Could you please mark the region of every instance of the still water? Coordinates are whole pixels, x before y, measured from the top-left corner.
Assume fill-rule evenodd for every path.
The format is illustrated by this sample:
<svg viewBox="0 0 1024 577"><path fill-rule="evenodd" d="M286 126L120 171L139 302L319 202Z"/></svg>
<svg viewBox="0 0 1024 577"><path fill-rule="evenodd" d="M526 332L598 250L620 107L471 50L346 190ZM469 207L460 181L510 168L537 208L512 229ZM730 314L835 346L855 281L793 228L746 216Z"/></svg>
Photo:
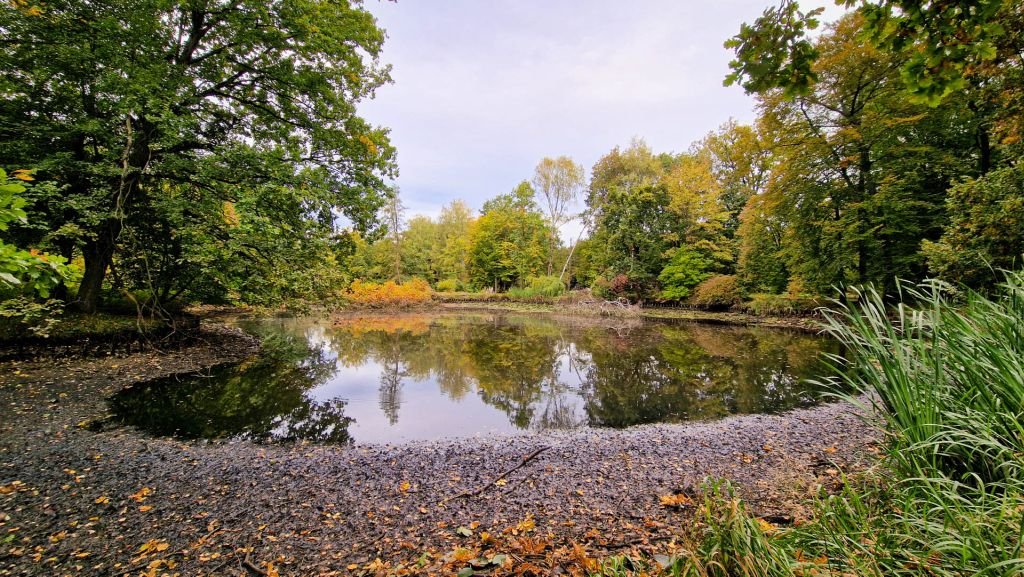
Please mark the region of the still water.
<svg viewBox="0 0 1024 577"><path fill-rule="evenodd" d="M154 434L182 437L282 441L399 443L414 440L589 427L624 427L646 423L672 423L719 418L730 414L769 413L816 403L821 393L805 380L824 377L828 371L821 353L838 352L835 342L807 334L773 329L643 321L601 321L519 314L461 312L354 317L337 320L303 318L236 321L238 325L264 339L262 353L237 365L219 367L200 374L136 384L110 399L114 414L119 420Z"/></svg>

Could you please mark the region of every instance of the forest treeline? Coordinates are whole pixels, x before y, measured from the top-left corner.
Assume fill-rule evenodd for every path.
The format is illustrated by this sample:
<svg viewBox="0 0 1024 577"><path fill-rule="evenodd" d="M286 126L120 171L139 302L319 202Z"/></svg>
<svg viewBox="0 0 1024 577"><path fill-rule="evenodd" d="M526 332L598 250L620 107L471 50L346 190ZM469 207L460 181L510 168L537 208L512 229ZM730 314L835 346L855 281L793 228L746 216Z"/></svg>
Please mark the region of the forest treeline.
<svg viewBox="0 0 1024 577"><path fill-rule="evenodd" d="M456 200L435 218L404 216L398 191L387 184L397 168L386 131L359 118L356 104L391 79L378 58L384 34L359 4L278 3L132 4L110 0L98 3L12 3L0 9L0 65L7 71L1 104L0 275L6 310L27 308L50 296L92 312L106 295L155 305L173 301L269 305L295 299L326 301L342 296L353 282L422 279L438 291L481 290L555 294L569 288L588 288L605 297L729 306L750 298L798 300L833 294L834 287L872 283L891 293L895 280L935 277L977 288L992 286L1000 268L1015 268L1024 252L1024 83L1024 17L1019 2L992 2L958 22L949 39L974 29L987 33L966 56L949 48L934 56L911 34L948 21L930 20L895 41L877 41L885 19L865 8L849 14L813 39L802 36L789 60L766 59L763 30L782 23L798 29L812 20L787 2L728 43L737 51L734 80L757 96L757 118L750 126L730 121L681 152L653 151L640 139L610 150L587 172L568 157L546 158L514 190L491 197L478 212ZM556 232L573 218L582 223L584 235L563 241Z"/></svg>
<svg viewBox="0 0 1024 577"><path fill-rule="evenodd" d="M589 184L580 183L585 204L581 217L588 233L575 247L555 245L555 259L548 253L552 219L539 205L549 196L524 180L512 193L494 198L475 216L459 201L446 207L437 221L415 216L399 236L358 246L349 272L364 278L421 277L446 289L458 287L508 289L560 271L549 262L563 263L571 249L573 256L563 281L573 287L588 287L607 296L644 300L684 301L696 297L702 304L727 305L752 295L829 296L835 287L872 283L891 293L897 278L917 281L931 276L981 289L995 283L1001 269L1018 267L1024 250L1024 167L1021 163L1023 14L1014 7L999 18L1006 32L998 38L998 55L967 73L965 88L945 97L936 107L906 89L902 55L864 42L864 16L851 14L824 32L814 43L816 81L804 92L793 95L778 87L758 93L757 119L751 126L729 121L681 153L654 152L641 139L609 151L591 168ZM399 251L400 269L387 267Z"/></svg>

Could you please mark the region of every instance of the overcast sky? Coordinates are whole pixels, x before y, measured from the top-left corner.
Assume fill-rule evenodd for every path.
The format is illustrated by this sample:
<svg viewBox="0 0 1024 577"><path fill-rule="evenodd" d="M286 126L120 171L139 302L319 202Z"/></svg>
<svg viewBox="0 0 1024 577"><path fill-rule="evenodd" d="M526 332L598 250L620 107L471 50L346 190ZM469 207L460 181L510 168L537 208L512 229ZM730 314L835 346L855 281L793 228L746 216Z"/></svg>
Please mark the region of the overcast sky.
<svg viewBox="0 0 1024 577"><path fill-rule="evenodd" d="M461 198L476 210L488 199L511 190L519 181L532 178L535 165L545 156L568 155L589 170L598 159L614 147L628 145L633 136L643 138L657 152L681 151L732 117L743 123L753 120L753 100L738 87L722 87L732 53L721 46L745 21L752 22L772 0L585 0L368 0L365 5L388 33L381 60L392 65L394 83L380 88L375 100L362 104L361 113L371 122L391 128L392 143L397 147L400 175L397 180L408 217L421 213L435 218L444 204Z"/></svg>

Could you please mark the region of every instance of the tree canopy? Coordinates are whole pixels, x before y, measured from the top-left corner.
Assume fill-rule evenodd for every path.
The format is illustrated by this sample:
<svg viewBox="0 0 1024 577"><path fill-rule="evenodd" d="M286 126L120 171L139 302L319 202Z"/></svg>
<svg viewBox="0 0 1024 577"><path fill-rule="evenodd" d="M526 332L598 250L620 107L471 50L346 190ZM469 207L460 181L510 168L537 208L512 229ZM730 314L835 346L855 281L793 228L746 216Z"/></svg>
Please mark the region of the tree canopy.
<svg viewBox="0 0 1024 577"><path fill-rule="evenodd" d="M150 273L175 278L175 267L152 269L158 259L178 264L187 257L185 229L224 240L234 235L233 218L223 218L222 207L231 202L233 211L255 204L284 218L275 222L287 236L289 219L318 224L325 231L332 229L337 214L343 214L361 229L370 226L382 201L383 178L394 173L394 152L383 129L373 127L357 115L355 105L388 80L388 69L377 62L384 36L371 16L356 3L297 0L267 2L235 1L172 2L161 0L96 2L55 1L36 6L16 3L0 7L0 66L5 70L0 105L0 156L11 165L37 168L39 178L59 183L61 192L35 207L30 218L46 223L44 238L66 257L81 253L85 270L76 296L84 310L94 310L108 268L118 266L130 243L132 256L161 249L166 254L145 256ZM137 236L161 229L165 230L156 247Z"/></svg>

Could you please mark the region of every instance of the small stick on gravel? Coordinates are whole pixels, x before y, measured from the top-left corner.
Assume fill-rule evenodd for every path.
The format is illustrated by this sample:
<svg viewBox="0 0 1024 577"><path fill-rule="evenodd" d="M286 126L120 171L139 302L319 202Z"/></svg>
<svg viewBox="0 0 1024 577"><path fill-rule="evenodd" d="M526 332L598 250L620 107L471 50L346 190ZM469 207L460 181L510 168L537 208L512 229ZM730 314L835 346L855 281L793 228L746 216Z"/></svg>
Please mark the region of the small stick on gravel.
<svg viewBox="0 0 1024 577"><path fill-rule="evenodd" d="M539 455L550 448L549 446L544 446L537 449L522 459L520 463L502 473L489 482L485 484L473 491L467 491L446 499L442 504L452 500L471 497L481 494L500 480L506 477L524 466Z"/></svg>
<svg viewBox="0 0 1024 577"><path fill-rule="evenodd" d="M255 574L265 577L267 576L267 572L264 571L251 562L249 558L249 553L247 552L245 557L242 562L242 565L247 569Z"/></svg>

